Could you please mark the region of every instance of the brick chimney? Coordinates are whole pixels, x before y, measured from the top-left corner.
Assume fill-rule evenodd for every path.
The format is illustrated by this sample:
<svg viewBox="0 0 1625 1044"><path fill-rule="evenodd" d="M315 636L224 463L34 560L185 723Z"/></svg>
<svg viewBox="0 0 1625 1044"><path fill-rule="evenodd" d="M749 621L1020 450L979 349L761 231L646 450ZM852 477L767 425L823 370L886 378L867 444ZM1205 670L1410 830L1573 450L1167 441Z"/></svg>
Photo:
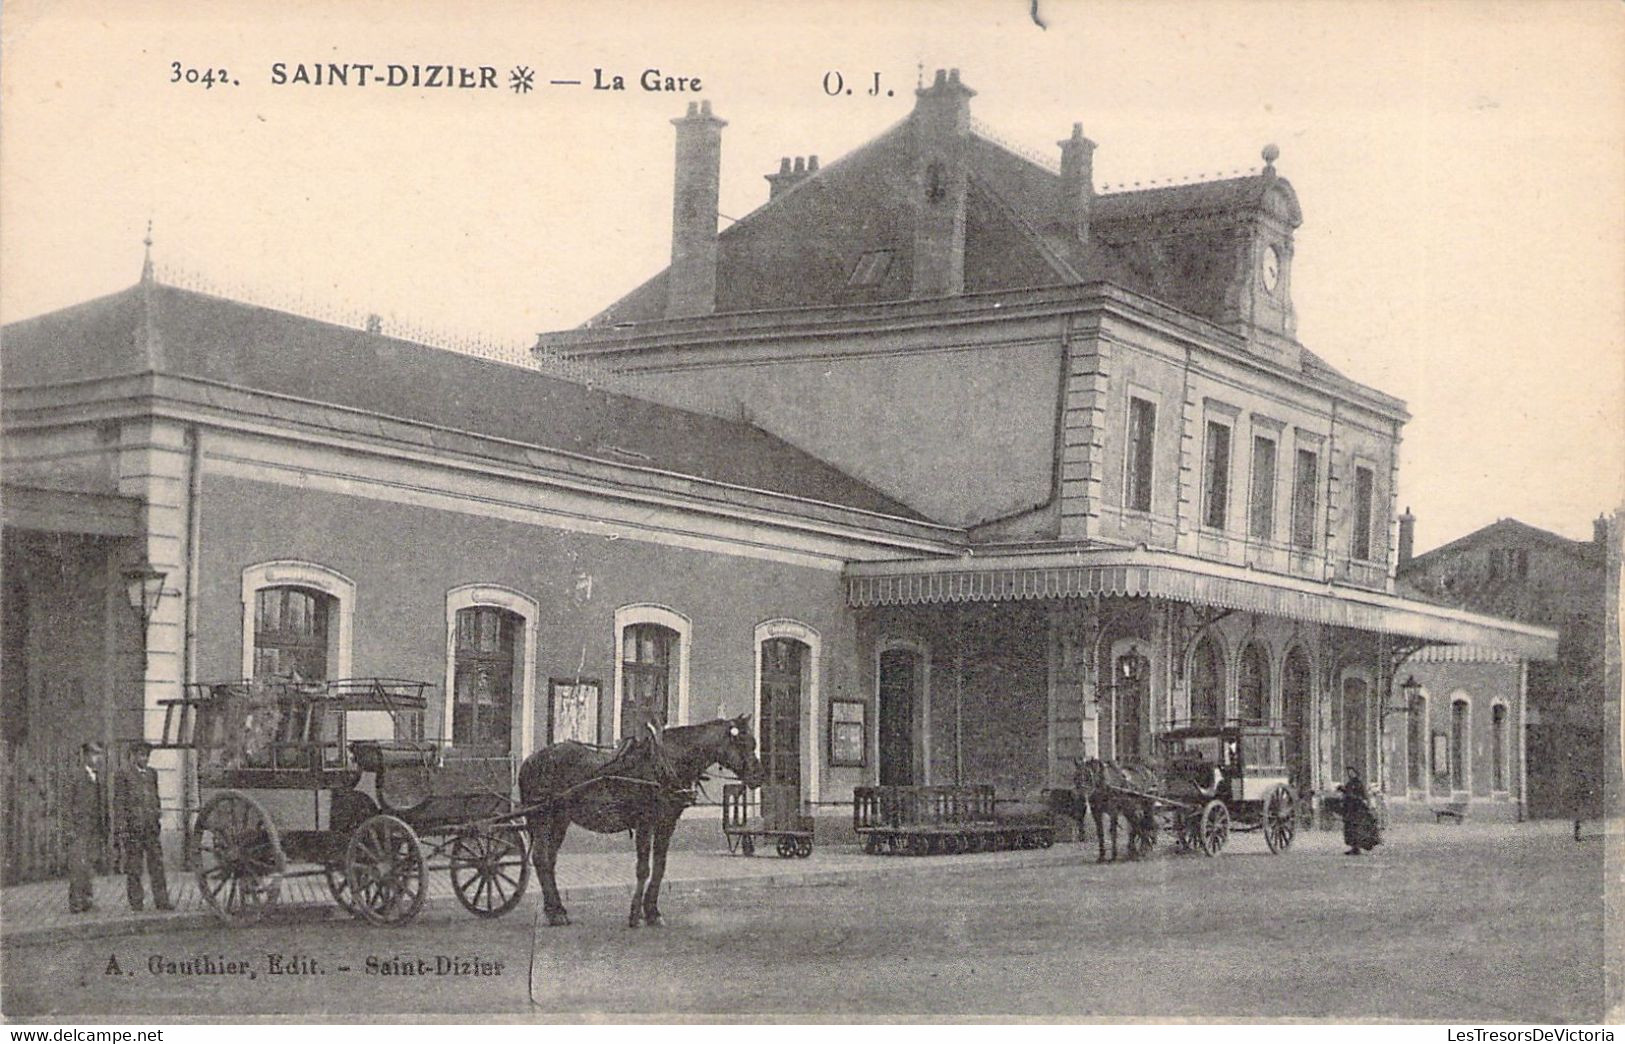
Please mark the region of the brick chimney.
<svg viewBox="0 0 1625 1044"><path fill-rule="evenodd" d="M915 165L915 224L911 296L917 298L956 295L963 291L965 208L970 127L969 100L976 92L961 84L957 68L950 71L937 70L932 86L916 90L917 104L911 116Z"/></svg>
<svg viewBox="0 0 1625 1044"><path fill-rule="evenodd" d="M791 157L782 157L779 172L763 176L770 184L770 201L774 199L817 172L819 168L819 161L816 155L805 157L795 157L793 168Z"/></svg>
<svg viewBox="0 0 1625 1044"><path fill-rule="evenodd" d="M1593 520L1593 542L1600 547L1606 547L1608 542L1609 518L1608 513L1603 513Z"/></svg>
<svg viewBox="0 0 1625 1044"><path fill-rule="evenodd" d="M717 254L717 223L720 171L720 133L726 122L712 115L710 101L696 104L690 101L686 116L672 121L676 131L672 257L668 277L666 318L712 314L716 306Z"/></svg>
<svg viewBox="0 0 1625 1044"><path fill-rule="evenodd" d="M1398 565L1402 566L1409 562L1414 556L1414 539L1415 519L1407 507L1398 519Z"/></svg>
<svg viewBox="0 0 1625 1044"><path fill-rule="evenodd" d="M1061 148L1061 166L1054 220L1057 225L1074 233L1080 245L1087 245L1091 205L1094 193L1092 171L1092 156L1097 144L1084 136L1081 123L1074 123L1071 137L1058 143Z"/></svg>

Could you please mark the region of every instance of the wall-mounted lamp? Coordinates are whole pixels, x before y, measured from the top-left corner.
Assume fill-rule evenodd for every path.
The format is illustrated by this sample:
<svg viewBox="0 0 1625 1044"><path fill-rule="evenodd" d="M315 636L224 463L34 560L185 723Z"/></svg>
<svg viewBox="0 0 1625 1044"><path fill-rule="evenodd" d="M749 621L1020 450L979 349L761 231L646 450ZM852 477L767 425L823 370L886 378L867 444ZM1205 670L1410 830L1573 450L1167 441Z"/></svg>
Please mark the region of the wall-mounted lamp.
<svg viewBox="0 0 1625 1044"><path fill-rule="evenodd" d="M1413 675L1408 675L1405 681L1399 684L1399 688L1405 698L1405 704L1398 706L1384 706L1383 711L1384 717L1391 713L1412 712L1423 686Z"/></svg>
<svg viewBox="0 0 1625 1044"><path fill-rule="evenodd" d="M144 666L146 659L146 643L148 626L160 603L164 593L164 583L168 574L155 568L149 563L144 561L124 569L121 574L125 584L127 599L140 624Z"/></svg>

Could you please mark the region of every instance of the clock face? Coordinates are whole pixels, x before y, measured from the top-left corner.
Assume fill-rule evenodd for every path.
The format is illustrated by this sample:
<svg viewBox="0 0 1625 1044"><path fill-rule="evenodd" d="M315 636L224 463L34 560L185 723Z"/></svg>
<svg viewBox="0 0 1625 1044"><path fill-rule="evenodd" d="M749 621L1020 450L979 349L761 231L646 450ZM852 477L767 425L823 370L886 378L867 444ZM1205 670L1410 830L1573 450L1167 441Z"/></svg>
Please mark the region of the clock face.
<svg viewBox="0 0 1625 1044"><path fill-rule="evenodd" d="M1262 275L1265 288L1271 291L1275 290L1278 284L1280 273L1280 254L1273 245L1266 249L1262 265Z"/></svg>

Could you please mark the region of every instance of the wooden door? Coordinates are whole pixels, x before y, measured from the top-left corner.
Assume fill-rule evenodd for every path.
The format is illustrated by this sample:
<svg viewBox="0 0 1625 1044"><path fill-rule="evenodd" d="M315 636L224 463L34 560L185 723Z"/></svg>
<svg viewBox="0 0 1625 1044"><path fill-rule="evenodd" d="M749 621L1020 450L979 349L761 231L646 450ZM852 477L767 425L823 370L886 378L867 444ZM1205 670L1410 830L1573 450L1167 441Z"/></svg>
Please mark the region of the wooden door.
<svg viewBox="0 0 1625 1044"><path fill-rule="evenodd" d="M780 638L762 643L761 692L760 753L768 784L793 787L800 794L801 721L803 705L803 671L808 660L807 646L798 641Z"/></svg>
<svg viewBox="0 0 1625 1044"><path fill-rule="evenodd" d="M883 652L880 657L878 686L879 694L879 779L880 785L914 785L914 710L919 694L919 655L912 651L899 649Z"/></svg>

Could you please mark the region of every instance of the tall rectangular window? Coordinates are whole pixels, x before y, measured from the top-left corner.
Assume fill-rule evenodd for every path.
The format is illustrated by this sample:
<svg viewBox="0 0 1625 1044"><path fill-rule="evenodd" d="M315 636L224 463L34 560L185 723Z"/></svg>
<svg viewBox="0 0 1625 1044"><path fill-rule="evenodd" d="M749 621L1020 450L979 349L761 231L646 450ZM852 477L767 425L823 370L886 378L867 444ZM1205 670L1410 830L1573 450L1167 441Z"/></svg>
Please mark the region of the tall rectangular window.
<svg viewBox="0 0 1625 1044"><path fill-rule="evenodd" d="M665 729L670 719L670 694L675 687L673 675L676 664L679 637L677 632L658 624L641 623L626 626L622 633L622 687L621 732L622 737L643 736L646 726L651 724L657 729Z"/></svg>
<svg viewBox="0 0 1625 1044"><path fill-rule="evenodd" d="M1292 542L1295 547L1311 550L1315 545L1315 523L1318 506L1318 455L1315 451L1301 448L1297 450L1295 465L1292 522Z"/></svg>
<svg viewBox="0 0 1625 1044"><path fill-rule="evenodd" d="M1221 529L1225 527L1228 511L1228 486L1230 459L1230 427L1214 420L1207 423L1206 453L1205 457L1203 523L1208 528Z"/></svg>
<svg viewBox="0 0 1625 1044"><path fill-rule="evenodd" d="M1355 472L1353 554L1354 558L1361 560L1371 560L1374 473L1366 467L1356 467Z"/></svg>
<svg viewBox="0 0 1625 1044"><path fill-rule="evenodd" d="M1459 699L1452 704L1450 741L1449 739L1451 788L1456 791L1466 791L1468 786L1466 758L1468 746L1468 703Z"/></svg>
<svg viewBox="0 0 1625 1044"><path fill-rule="evenodd" d="M1124 506L1131 510L1146 512L1151 511L1155 417L1155 406L1147 400L1131 397L1129 407Z"/></svg>
<svg viewBox="0 0 1625 1044"><path fill-rule="evenodd" d="M1497 703L1492 710L1492 753L1493 789L1497 791L1506 791L1508 787L1507 763L1508 759L1507 740L1507 706Z"/></svg>
<svg viewBox="0 0 1625 1044"><path fill-rule="evenodd" d="M1253 442L1253 457L1249 528L1249 536L1257 540L1270 540L1273 536L1276 475L1276 441L1263 436L1255 436Z"/></svg>

